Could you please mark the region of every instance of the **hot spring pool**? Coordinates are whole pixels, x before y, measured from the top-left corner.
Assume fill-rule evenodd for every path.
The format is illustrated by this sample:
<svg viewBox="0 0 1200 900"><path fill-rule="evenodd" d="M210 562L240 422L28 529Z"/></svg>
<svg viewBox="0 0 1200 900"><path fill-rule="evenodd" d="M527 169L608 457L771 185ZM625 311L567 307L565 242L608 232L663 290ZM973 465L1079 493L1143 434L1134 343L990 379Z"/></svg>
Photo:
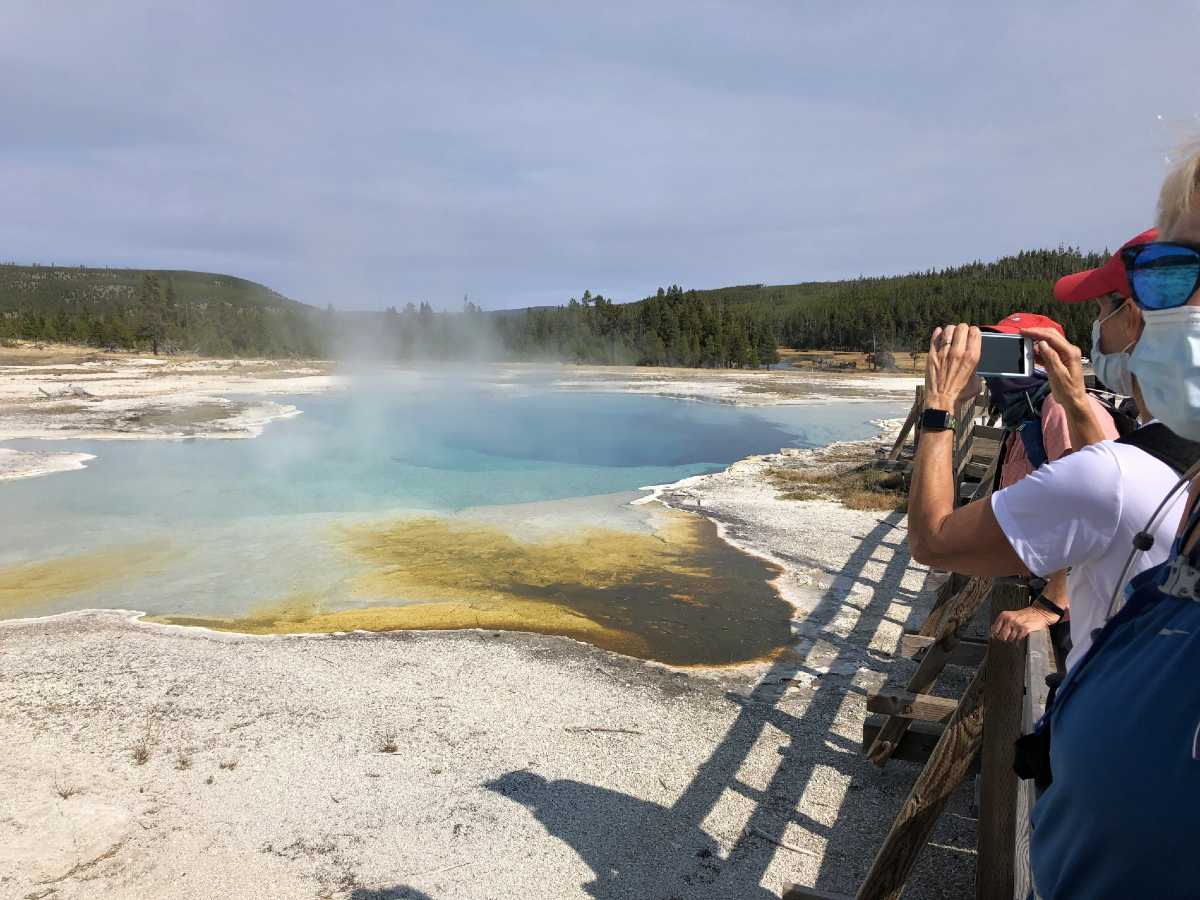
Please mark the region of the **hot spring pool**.
<svg viewBox="0 0 1200 900"><path fill-rule="evenodd" d="M790 609L768 585L773 568L722 543L707 519L629 503L638 488L716 470L746 455L868 437L877 431L870 421L904 414L897 403L844 403L747 408L634 394L567 392L534 386L375 378L358 380L348 391L289 399L303 414L271 424L260 438L245 440L58 441L53 448L95 454L85 470L0 483L0 618L39 615L96 607L142 610L168 621L253 632L333 631L463 627L508 628L566 634L630 654L677 663L720 663L760 657L785 641ZM45 442L17 441L5 447L46 448Z"/></svg>

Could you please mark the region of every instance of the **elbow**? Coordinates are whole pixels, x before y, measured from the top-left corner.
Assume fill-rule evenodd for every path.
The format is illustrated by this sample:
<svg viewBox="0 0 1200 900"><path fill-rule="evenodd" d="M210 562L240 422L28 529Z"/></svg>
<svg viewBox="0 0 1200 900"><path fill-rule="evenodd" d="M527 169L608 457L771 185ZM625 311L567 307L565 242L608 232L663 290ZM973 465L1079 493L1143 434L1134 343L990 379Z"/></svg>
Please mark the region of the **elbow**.
<svg viewBox="0 0 1200 900"><path fill-rule="evenodd" d="M910 533L909 538L909 548L911 559L921 565L932 566L935 564L934 559L934 555L928 541L922 537Z"/></svg>
<svg viewBox="0 0 1200 900"><path fill-rule="evenodd" d="M936 530L917 528L913 530L910 525L910 531L908 537L910 555L913 561L921 565L940 568L946 568L954 562L952 555L947 553L939 534Z"/></svg>

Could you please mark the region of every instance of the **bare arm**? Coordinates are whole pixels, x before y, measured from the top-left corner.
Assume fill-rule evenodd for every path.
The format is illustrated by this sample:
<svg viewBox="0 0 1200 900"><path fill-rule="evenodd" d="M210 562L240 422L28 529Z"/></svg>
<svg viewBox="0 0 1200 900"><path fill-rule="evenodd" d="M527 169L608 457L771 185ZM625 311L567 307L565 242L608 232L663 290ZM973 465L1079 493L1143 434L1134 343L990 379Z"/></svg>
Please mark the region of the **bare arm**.
<svg viewBox="0 0 1200 900"><path fill-rule="evenodd" d="M1098 443L1107 439L1101 423L1095 419L1093 404L1089 401L1083 374L1081 351L1055 330L1049 328L1023 329L1022 334L1034 340L1037 359L1045 369L1049 378L1052 394L1065 411L1072 450L1077 450L1089 444Z"/></svg>
<svg viewBox="0 0 1200 900"><path fill-rule="evenodd" d="M1016 641L1024 638L1034 631L1044 630L1058 621L1057 614L1039 605L1031 605L1020 609L1005 611L999 614L993 624L990 632L992 636L1005 641ZM1047 585L1043 592L1047 599L1069 612L1069 595L1067 591L1067 574L1065 569L1051 576Z"/></svg>
<svg viewBox="0 0 1200 900"><path fill-rule="evenodd" d="M916 454L908 513L910 551L917 562L969 575L1029 574L1002 531L987 498L954 509L953 431L923 432ZM974 374L979 356L980 338L978 329L961 324L934 331L926 372L926 409L952 410L954 400Z"/></svg>
<svg viewBox="0 0 1200 900"><path fill-rule="evenodd" d="M999 575L1030 574L1016 554L995 517L989 499L985 498L955 509L952 461L954 432L923 433L915 462L908 511L908 539L912 557L920 563L968 575Z"/></svg>

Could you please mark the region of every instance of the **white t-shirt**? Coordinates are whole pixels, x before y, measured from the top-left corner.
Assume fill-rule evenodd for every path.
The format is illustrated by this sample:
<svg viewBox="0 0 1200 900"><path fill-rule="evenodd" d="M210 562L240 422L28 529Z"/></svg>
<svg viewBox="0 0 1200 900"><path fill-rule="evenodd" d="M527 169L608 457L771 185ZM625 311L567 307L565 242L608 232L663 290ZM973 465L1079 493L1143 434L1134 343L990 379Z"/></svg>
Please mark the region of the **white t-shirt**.
<svg viewBox="0 0 1200 900"><path fill-rule="evenodd" d="M1134 447L1107 441L1093 444L1043 466L1015 484L991 495L992 508L999 524L1019 558L1035 576L1046 577L1069 566L1070 628L1072 647L1066 662L1068 670L1081 658L1092 642L1092 632L1106 623L1111 598L1132 547L1132 538L1146 526L1156 507L1179 478L1169 466ZM1183 512L1187 493L1182 490L1160 517L1151 550L1136 554L1125 580L1166 560Z"/></svg>

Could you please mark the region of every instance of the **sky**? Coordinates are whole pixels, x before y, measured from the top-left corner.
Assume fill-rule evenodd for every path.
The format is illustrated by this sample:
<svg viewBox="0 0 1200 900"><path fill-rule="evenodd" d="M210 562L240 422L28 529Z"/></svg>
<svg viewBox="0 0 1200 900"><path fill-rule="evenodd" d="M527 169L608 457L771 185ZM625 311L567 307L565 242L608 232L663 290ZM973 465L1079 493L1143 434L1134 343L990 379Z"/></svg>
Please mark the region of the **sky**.
<svg viewBox="0 0 1200 900"><path fill-rule="evenodd" d="M1200 1L864 4L792 2L517 3L313 3L302 0L53 3L5 0L0 13L0 261L212 270L253 279L307 303L364 309L422 301L457 309L466 295L486 309L560 303L587 290L620 300L637 299L673 282L689 288L834 279L925 270L1042 246L1114 247L1149 225L1170 149L1200 128Z"/></svg>

